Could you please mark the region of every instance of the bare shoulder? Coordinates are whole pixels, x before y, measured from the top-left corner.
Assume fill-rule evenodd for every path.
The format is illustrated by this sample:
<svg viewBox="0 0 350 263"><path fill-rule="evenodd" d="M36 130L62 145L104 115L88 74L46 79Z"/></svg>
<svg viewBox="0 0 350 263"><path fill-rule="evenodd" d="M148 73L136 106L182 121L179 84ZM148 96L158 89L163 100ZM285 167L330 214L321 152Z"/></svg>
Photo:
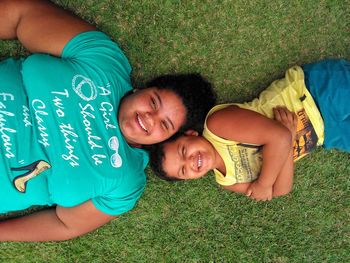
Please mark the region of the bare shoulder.
<svg viewBox="0 0 350 263"><path fill-rule="evenodd" d="M237 106L233 105L216 112L207 118L207 126L210 131L221 138L238 142L260 145L264 145L274 134L278 136L281 130L286 129L275 120L270 119L259 113L251 110L240 108Z"/></svg>
<svg viewBox="0 0 350 263"><path fill-rule="evenodd" d="M217 111L210 115L207 120L207 126L210 131L216 134L219 132L220 134L220 128L222 124L228 121L231 121L237 118L241 110L238 106L234 105L233 105Z"/></svg>
<svg viewBox="0 0 350 263"><path fill-rule="evenodd" d="M244 139L247 138L243 135L246 133L250 134L250 130L255 129L252 126L256 125L258 119L263 118L267 118L260 114L250 110L240 108L235 105L230 106L215 112L207 118L207 126L210 131L216 135L224 139L237 141L249 143L249 135L247 140Z"/></svg>

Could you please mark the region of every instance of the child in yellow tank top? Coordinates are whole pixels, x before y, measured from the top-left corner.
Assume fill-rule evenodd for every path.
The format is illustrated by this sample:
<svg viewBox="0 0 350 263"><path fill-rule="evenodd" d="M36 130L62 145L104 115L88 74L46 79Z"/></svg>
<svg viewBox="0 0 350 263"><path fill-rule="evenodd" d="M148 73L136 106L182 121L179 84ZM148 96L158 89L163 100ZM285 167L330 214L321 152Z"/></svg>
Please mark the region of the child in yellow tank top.
<svg viewBox="0 0 350 263"><path fill-rule="evenodd" d="M283 105L290 111L296 114L297 121L296 138L293 142L293 158L295 162L317 147L323 144L324 136L324 124L319 111L311 95L304 85L304 73L300 67L296 66L287 70L285 78L275 81L255 99L253 101L240 104L222 104L216 106L208 113L207 118L214 113L231 106L236 105L240 108L253 111L261 114L271 119L274 119L273 108ZM230 169L226 169L226 173L224 176L219 170L214 169L217 182L222 185L231 185L237 183L244 183L251 182L257 179L262 167L262 146L228 140L217 135L209 130L205 122L203 135L214 147L223 159L226 167L230 167Z"/></svg>
<svg viewBox="0 0 350 263"><path fill-rule="evenodd" d="M285 78L275 81L253 101L241 104L227 104L215 106L208 114L202 138L194 131L187 131L185 136L181 136L169 142L154 147L150 153L152 170L162 179L171 180L193 179L201 177L209 171L214 170L217 182L223 187L232 191L244 193L256 200L269 200L274 196L286 195L291 189L293 181L293 162L303 157L317 146L323 145L325 134L323 115L329 120L329 114L325 112L320 113L320 98L327 97L322 93L316 94L312 84L314 75L321 79L314 71L321 72L320 67L330 67L334 70L329 78L343 91L342 96L349 98L350 94L350 83L342 83L343 76L338 72L345 72L350 75L350 63L343 60L330 60L316 63L314 67L303 69L297 66L290 69L286 72ZM346 141L346 130L350 125L347 119L349 108L342 101L334 103L345 105L345 113L340 122L342 126L337 129L337 141ZM328 148L338 148L347 150L346 143L337 144L325 142ZM331 77L334 75L341 80L335 82ZM305 81L311 86L306 89ZM322 85L320 91L326 90ZM308 77L304 79L304 71ZM331 126L328 121L326 128ZM314 94L310 95L309 88Z"/></svg>

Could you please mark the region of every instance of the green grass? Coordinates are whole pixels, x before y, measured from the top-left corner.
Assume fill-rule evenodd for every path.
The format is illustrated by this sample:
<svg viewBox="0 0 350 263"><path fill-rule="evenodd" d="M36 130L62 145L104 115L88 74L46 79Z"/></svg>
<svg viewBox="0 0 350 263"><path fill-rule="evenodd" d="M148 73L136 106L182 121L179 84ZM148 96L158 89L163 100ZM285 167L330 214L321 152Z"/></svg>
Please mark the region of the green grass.
<svg viewBox="0 0 350 263"><path fill-rule="evenodd" d="M197 180L175 183L164 182L157 179L148 170L148 184L142 197L133 210L91 233L70 241L39 243L0 243L0 262L263 262L350 262L350 155L336 150L328 151L318 149L296 164L294 189L291 194L266 203L258 203L240 195L234 194L219 188L212 175ZM129 59L133 68L132 79L136 85L157 74L172 72L200 72L215 84L221 102L234 101L240 102L254 98L274 80L282 76L287 68L295 64L299 65L329 57L341 57L350 60L350 4L348 0L283 0L277 1L220 0L216 1L202 0L181 1L169 0L118 1L106 0L62 0L55 1L95 24L103 31L109 34L121 47ZM0 41L0 59L29 54L15 41Z"/></svg>

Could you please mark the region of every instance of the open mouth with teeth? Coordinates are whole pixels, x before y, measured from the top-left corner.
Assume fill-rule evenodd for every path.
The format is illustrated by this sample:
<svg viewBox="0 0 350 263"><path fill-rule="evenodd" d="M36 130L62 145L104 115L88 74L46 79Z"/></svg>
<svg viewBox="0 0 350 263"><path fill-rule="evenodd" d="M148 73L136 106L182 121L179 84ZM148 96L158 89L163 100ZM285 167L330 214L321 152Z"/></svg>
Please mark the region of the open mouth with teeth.
<svg viewBox="0 0 350 263"><path fill-rule="evenodd" d="M198 153L198 159L197 166L198 170L201 168L202 164L202 157L200 153Z"/></svg>
<svg viewBox="0 0 350 263"><path fill-rule="evenodd" d="M138 114L137 113L136 119L137 117L137 121L143 130L148 133L148 131L145 126L141 119L140 118Z"/></svg>

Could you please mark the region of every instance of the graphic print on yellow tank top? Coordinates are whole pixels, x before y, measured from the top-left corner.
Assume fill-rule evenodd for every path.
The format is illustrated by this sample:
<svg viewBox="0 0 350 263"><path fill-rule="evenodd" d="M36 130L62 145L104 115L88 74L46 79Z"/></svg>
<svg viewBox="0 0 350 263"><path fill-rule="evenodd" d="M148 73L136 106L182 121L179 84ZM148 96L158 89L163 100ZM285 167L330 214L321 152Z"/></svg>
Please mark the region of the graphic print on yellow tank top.
<svg viewBox="0 0 350 263"><path fill-rule="evenodd" d="M240 143L235 145L227 145L227 150L233 164L234 173L236 177L236 182L238 183L249 182L253 181L257 179L261 169L262 163L262 146L251 145L247 144Z"/></svg>
<svg viewBox="0 0 350 263"><path fill-rule="evenodd" d="M295 162L309 153L318 146L317 145L318 138L314 128L304 108L303 108L296 112L297 118L297 128L296 139L293 144L293 156Z"/></svg>

